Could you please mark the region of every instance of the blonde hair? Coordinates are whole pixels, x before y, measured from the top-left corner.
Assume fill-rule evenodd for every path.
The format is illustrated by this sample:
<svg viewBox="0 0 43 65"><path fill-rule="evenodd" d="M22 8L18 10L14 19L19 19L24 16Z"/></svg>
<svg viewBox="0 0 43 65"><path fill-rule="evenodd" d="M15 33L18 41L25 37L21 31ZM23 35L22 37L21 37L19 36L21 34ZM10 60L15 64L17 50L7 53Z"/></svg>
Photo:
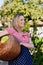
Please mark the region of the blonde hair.
<svg viewBox="0 0 43 65"><path fill-rule="evenodd" d="M16 30L18 27L18 19L21 15L22 16L24 15L20 13L18 14L16 14L13 18L11 22L11 27L15 28Z"/></svg>

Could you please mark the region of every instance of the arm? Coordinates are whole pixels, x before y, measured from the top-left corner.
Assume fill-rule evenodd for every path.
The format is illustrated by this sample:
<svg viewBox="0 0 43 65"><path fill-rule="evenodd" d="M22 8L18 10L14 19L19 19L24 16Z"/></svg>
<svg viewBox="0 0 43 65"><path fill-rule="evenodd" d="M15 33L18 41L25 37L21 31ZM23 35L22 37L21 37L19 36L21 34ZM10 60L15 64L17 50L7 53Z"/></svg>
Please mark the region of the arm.
<svg viewBox="0 0 43 65"><path fill-rule="evenodd" d="M30 39L30 43L25 43L21 42L20 45L23 45L28 48L34 48L33 41L32 43L31 38L28 39Z"/></svg>
<svg viewBox="0 0 43 65"><path fill-rule="evenodd" d="M8 30L2 30L4 31L0 31L0 37L4 35L9 34L7 31Z"/></svg>

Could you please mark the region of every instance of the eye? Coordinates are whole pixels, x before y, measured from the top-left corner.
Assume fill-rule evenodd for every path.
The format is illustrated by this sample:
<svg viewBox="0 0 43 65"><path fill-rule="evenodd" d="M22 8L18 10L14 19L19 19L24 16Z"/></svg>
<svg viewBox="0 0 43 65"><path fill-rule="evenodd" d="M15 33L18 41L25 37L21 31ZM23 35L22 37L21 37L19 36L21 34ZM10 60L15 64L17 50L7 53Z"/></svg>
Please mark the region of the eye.
<svg viewBox="0 0 43 65"><path fill-rule="evenodd" d="M21 19L22 22L24 19Z"/></svg>

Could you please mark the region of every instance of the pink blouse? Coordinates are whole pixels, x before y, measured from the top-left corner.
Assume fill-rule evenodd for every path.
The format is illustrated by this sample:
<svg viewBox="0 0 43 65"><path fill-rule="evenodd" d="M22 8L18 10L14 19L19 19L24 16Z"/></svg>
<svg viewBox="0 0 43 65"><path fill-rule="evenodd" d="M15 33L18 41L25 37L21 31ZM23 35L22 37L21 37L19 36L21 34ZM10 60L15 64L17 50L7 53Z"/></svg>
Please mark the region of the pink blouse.
<svg viewBox="0 0 43 65"><path fill-rule="evenodd" d="M29 43L30 42L29 37L30 39L30 33L27 32L23 33L22 32L20 33L15 30L12 28L6 28L6 30L7 30L9 34L13 35L21 42Z"/></svg>

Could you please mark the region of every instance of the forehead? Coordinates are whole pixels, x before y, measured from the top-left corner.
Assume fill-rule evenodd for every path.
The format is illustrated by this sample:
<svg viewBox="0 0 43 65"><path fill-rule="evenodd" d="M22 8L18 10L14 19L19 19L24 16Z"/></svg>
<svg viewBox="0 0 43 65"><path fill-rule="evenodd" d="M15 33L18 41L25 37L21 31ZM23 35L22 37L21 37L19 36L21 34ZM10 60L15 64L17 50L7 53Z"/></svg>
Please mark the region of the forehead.
<svg viewBox="0 0 43 65"><path fill-rule="evenodd" d="M24 19L24 15L23 17L22 15L17 18L19 19Z"/></svg>

